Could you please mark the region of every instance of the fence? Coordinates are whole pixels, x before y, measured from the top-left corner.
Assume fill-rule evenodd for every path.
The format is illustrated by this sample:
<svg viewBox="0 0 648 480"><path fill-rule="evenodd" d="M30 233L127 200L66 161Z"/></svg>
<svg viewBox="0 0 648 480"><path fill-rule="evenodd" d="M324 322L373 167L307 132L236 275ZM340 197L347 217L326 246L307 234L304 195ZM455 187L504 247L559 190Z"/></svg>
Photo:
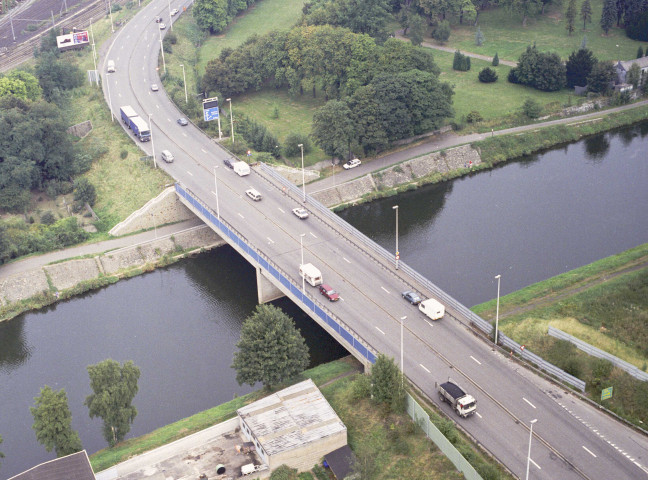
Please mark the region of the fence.
<svg viewBox="0 0 648 480"><path fill-rule="evenodd" d="M490 323L483 319L403 262L399 260L399 269L411 277L428 290L447 307L452 308L487 335L491 334L493 327ZM309 206L348 234L356 243L370 251L390 264L395 262L394 255L363 234L319 202L309 197ZM502 334L497 334L501 344L514 351L519 352L523 359L531 362L555 377L578 388L581 392L585 392L585 382L571 375L526 349L511 339ZM283 177L272 168L262 163L261 170L295 195L300 196L301 192L299 188Z"/></svg>
<svg viewBox="0 0 648 480"><path fill-rule="evenodd" d="M637 367L617 357L599 349L556 328L549 326L548 334L553 337L568 341L573 344L579 349L595 357L604 359L621 368L634 377L643 381L648 381L648 374Z"/></svg>
<svg viewBox="0 0 648 480"><path fill-rule="evenodd" d="M407 393L407 412L412 419L422 428L428 438L434 442L445 456L454 464L457 469L463 473L464 477L468 480L482 480L482 478L470 464L431 421L427 413L409 393Z"/></svg>

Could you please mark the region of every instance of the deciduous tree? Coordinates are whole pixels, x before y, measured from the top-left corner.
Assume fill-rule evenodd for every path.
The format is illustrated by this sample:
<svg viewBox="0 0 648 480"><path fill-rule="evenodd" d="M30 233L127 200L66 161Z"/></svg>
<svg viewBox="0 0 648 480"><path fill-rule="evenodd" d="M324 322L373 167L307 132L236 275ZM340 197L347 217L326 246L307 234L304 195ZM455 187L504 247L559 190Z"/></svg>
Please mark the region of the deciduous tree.
<svg viewBox="0 0 648 480"><path fill-rule="evenodd" d="M99 417L103 420L103 436L111 447L122 441L130 430L130 426L137 415L137 408L131 404L138 391L138 380L140 376L140 371L131 360L121 365L112 359L108 359L96 364L87 367L90 379L90 384L93 394L87 396L84 403L89 409L90 418Z"/></svg>
<svg viewBox="0 0 648 480"><path fill-rule="evenodd" d="M505 6L508 10L521 16L522 18L522 25L526 26L528 18L537 14L542 7L542 0L502 0L501 5Z"/></svg>
<svg viewBox="0 0 648 480"><path fill-rule="evenodd" d="M590 2L590 0L584 0L581 6L580 13L580 17L583 21L583 30L587 29L586 28L586 23L591 23L592 15L592 10Z"/></svg>
<svg viewBox="0 0 648 480"><path fill-rule="evenodd" d="M393 411L402 412L403 410L405 398L405 391L401 387L403 380L401 373L393 358L388 357L383 354L379 354L371 369L372 391L372 397L374 401L390 405Z"/></svg>
<svg viewBox="0 0 648 480"><path fill-rule="evenodd" d="M349 152L351 140L355 137L354 125L351 119L351 112L346 103L338 100L331 100L317 110L313 116L312 131L312 136L316 144L328 155L332 157L345 158Z"/></svg>
<svg viewBox="0 0 648 480"><path fill-rule="evenodd" d="M641 69L637 63L633 63L627 73L626 78L626 83L632 84L634 89L638 88L640 82L641 76Z"/></svg>
<svg viewBox="0 0 648 480"><path fill-rule="evenodd" d="M525 115L530 118L534 119L539 117L542 110L542 106L536 101L530 98L527 98L522 106L522 110Z"/></svg>
<svg viewBox="0 0 648 480"><path fill-rule="evenodd" d="M260 382L267 387L279 384L301 373L309 365L309 356L308 349L303 338L291 318L278 308L270 304L257 306L253 314L244 321L240 338L236 345L238 350L234 355L232 366L236 371L236 379L239 384L245 383L251 385Z"/></svg>
<svg viewBox="0 0 648 480"><path fill-rule="evenodd" d="M83 450L78 433L71 426L71 415L65 390L53 391L48 385L40 390L40 396L35 397L35 407L29 407L35 421L31 427L35 430L37 439L45 448L49 452L55 449L58 458Z"/></svg>
<svg viewBox="0 0 648 480"><path fill-rule="evenodd" d="M409 37L412 45L418 46L422 43L427 26L427 22L422 16L418 15L411 15L409 24L410 30Z"/></svg>
<svg viewBox="0 0 648 480"><path fill-rule="evenodd" d="M604 94L608 93L611 89L616 77L616 71L613 65L609 62L605 62L601 61L594 65L590 74L587 80L588 91L590 92Z"/></svg>

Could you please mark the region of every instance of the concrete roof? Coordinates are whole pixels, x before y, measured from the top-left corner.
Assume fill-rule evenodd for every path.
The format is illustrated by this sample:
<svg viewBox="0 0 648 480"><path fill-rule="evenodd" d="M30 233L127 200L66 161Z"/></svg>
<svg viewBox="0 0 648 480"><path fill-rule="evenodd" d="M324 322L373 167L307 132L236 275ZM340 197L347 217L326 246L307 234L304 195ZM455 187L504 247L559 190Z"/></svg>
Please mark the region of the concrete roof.
<svg viewBox="0 0 648 480"><path fill-rule="evenodd" d="M645 56L640 58L626 61L619 61L619 65L620 64L623 66L624 70L628 71L632 65L632 64L637 63L638 65L641 69L648 68L648 56Z"/></svg>
<svg viewBox="0 0 648 480"><path fill-rule="evenodd" d="M347 430L345 426L312 381L308 379L241 408L236 412L244 421L267 454L271 455L296 448Z"/></svg>
<svg viewBox="0 0 648 480"><path fill-rule="evenodd" d="M86 452L84 449L83 451L49 461L36 466L22 473L10 478L9 480L96 480Z"/></svg>

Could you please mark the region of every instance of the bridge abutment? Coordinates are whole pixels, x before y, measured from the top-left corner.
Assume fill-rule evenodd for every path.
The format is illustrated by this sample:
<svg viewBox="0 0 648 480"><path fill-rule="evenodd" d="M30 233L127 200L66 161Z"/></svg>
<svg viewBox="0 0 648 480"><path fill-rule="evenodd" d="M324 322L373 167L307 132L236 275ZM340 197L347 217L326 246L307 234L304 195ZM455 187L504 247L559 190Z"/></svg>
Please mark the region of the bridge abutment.
<svg viewBox="0 0 648 480"><path fill-rule="evenodd" d="M258 303L263 304L285 296L283 292L272 283L265 275L262 269L257 266L256 269L257 284L258 296Z"/></svg>

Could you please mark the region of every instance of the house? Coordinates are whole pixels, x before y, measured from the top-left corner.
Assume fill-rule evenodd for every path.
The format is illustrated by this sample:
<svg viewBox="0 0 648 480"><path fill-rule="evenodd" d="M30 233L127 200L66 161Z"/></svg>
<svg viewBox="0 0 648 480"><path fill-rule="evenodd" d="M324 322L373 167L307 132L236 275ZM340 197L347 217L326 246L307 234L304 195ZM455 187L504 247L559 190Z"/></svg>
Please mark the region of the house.
<svg viewBox="0 0 648 480"><path fill-rule="evenodd" d="M38 465L22 473L8 479L9 480L96 480L86 452L86 450L52 460Z"/></svg>
<svg viewBox="0 0 648 480"><path fill-rule="evenodd" d="M647 75L648 77L648 57L645 56L634 60L624 61L618 61L616 66L617 76L617 83L622 84L626 83L626 77L627 73L631 67L634 63L638 64L638 65L641 70L641 77L643 82Z"/></svg>
<svg viewBox="0 0 648 480"><path fill-rule="evenodd" d="M256 452L271 471L284 464L299 471L309 470L327 454L347 444L347 429L335 412L312 381L308 379L241 408L237 412L240 424L241 434L245 439L254 443Z"/></svg>

